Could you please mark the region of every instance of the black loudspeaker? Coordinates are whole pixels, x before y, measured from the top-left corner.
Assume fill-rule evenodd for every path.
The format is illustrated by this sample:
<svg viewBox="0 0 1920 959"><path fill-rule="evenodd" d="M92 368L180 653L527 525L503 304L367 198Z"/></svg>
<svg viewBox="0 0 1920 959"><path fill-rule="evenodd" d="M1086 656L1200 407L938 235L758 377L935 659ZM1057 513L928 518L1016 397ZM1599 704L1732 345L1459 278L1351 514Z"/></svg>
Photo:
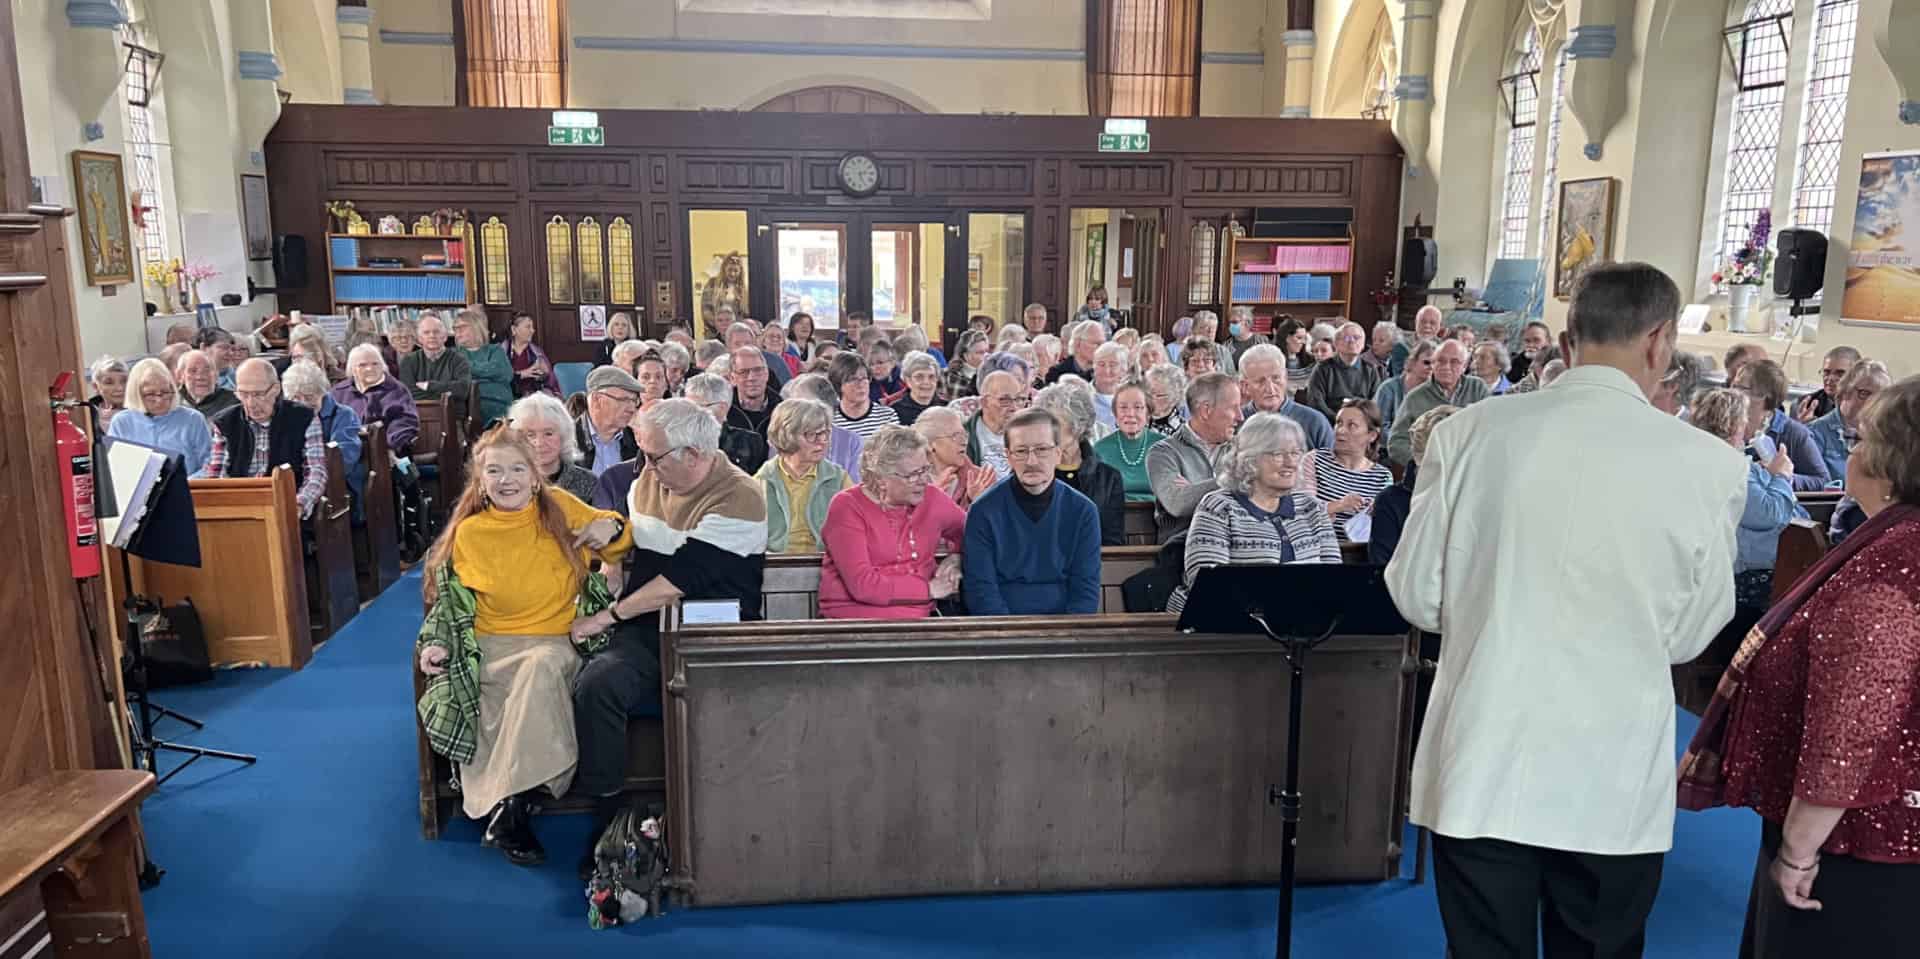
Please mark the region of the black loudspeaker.
<svg viewBox="0 0 1920 959"><path fill-rule="evenodd" d="M1779 231L1776 241L1777 257L1775 266L1774 291L1776 295L1797 300L1810 298L1822 289L1826 265L1828 241L1825 235L1815 230L1790 228Z"/></svg>
<svg viewBox="0 0 1920 959"><path fill-rule="evenodd" d="M273 248L273 264L276 289L298 289L306 287L308 283L307 244L304 235L276 235Z"/></svg>
<svg viewBox="0 0 1920 959"><path fill-rule="evenodd" d="M1403 287L1424 288L1429 287L1437 272L1437 246L1433 238L1411 237L1403 240L1403 248L1401 258L1400 283Z"/></svg>

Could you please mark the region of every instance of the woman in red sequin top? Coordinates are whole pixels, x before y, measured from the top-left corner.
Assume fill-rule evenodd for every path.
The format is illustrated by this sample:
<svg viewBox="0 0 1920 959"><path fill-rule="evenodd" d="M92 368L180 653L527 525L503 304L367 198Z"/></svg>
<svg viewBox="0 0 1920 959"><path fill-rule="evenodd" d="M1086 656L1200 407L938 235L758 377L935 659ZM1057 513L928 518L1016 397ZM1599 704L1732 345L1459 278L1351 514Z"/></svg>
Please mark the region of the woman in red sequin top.
<svg viewBox="0 0 1920 959"><path fill-rule="evenodd" d="M1724 763L1727 802L1751 807L1764 818L1762 843L1747 914L1742 957L1915 955L1912 909L1920 903L1920 377L1910 377L1883 392L1863 414L1860 442L1852 454L1846 486L1871 519L1843 543L1825 562L1781 602L1799 604L1752 655L1744 685L1729 714Z"/></svg>

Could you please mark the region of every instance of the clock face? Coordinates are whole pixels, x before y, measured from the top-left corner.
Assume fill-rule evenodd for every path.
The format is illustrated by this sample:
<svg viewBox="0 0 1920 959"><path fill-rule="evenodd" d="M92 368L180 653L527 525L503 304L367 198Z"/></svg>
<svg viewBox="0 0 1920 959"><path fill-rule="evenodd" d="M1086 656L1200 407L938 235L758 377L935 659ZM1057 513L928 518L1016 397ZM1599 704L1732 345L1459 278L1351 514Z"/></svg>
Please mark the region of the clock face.
<svg viewBox="0 0 1920 959"><path fill-rule="evenodd" d="M878 187L879 173L877 165L872 157L864 154L852 154L842 159L839 168L840 181L848 192L861 195L873 193Z"/></svg>

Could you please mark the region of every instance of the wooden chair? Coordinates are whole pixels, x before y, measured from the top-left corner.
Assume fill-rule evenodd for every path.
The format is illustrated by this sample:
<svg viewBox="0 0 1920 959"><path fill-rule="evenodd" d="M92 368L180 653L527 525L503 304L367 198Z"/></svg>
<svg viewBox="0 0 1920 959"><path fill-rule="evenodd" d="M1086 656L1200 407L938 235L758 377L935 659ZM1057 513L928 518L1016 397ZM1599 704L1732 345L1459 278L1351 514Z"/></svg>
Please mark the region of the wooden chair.
<svg viewBox="0 0 1920 959"><path fill-rule="evenodd" d="M310 561L308 584L310 599L316 600L317 621L313 624L318 640L330 639L359 609L351 521L352 505L348 492L344 463L337 444L328 443L326 457L327 481L322 497L307 522L306 553Z"/></svg>
<svg viewBox="0 0 1920 959"><path fill-rule="evenodd" d="M356 556L365 557L358 576L359 597L362 602L371 601L400 578L400 566L393 464L382 423L376 423L362 429L363 443L362 462L366 472L362 498L363 521L354 527Z"/></svg>
<svg viewBox="0 0 1920 959"><path fill-rule="evenodd" d="M156 788L153 774L135 770L66 770L53 772L0 795L0 867L0 954L11 956L109 957L113 959L147 959L151 954L139 885L140 853L136 819L139 804Z"/></svg>

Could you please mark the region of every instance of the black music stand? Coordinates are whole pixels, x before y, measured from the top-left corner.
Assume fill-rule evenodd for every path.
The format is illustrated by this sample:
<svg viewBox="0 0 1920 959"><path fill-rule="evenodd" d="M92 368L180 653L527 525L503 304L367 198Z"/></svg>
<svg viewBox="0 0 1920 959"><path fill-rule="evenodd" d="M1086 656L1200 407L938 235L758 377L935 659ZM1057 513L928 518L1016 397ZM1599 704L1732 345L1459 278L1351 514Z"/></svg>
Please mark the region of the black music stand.
<svg viewBox="0 0 1920 959"><path fill-rule="evenodd" d="M1383 567L1338 564L1262 565L1222 565L1198 572L1177 626L1184 631L1264 635L1282 646L1291 670L1284 787L1269 790L1268 803L1280 805L1283 824L1280 892L1277 910L1276 959L1287 959L1291 949L1291 927L1300 807L1299 760L1306 653L1339 632L1358 635L1405 634L1409 628L1385 587Z"/></svg>
<svg viewBox="0 0 1920 959"><path fill-rule="evenodd" d="M114 437L103 437L96 445L96 516L134 524L136 528L116 552L127 594L124 600L127 662L123 667L130 710L131 750L138 764L158 776L160 785L200 758L218 758L250 765L258 761L255 756L156 739L154 729L160 716L170 716L199 730L204 723L151 701L148 692L148 670L142 637L145 625L161 613L159 600L134 593L129 555L136 555L147 561L194 567L201 566L197 522L182 456ZM144 511L130 520L126 516L135 505L119 503L117 491L126 485L126 478L116 487L110 453L114 447L124 443L166 457L146 499ZM188 755L185 762L160 776L156 758L160 750Z"/></svg>

